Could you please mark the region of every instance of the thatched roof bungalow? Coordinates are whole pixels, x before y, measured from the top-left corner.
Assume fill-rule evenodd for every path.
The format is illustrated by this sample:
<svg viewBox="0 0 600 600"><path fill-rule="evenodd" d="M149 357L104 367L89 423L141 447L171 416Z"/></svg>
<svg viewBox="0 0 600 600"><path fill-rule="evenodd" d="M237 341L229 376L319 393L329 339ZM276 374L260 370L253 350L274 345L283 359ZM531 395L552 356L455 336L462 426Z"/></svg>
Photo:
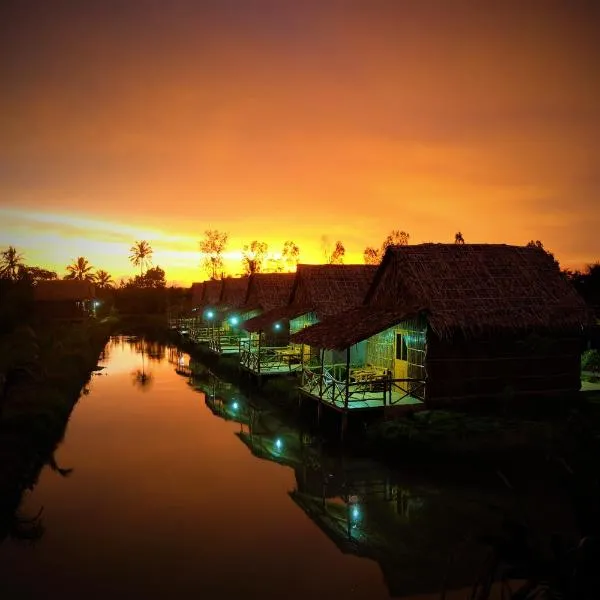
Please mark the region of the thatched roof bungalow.
<svg viewBox="0 0 600 600"><path fill-rule="evenodd" d="M44 318L70 319L82 319L94 314L95 288L94 284L90 281L70 279L39 281L34 288L34 300L37 313Z"/></svg>
<svg viewBox="0 0 600 600"><path fill-rule="evenodd" d="M199 308L203 306L205 286L205 282L194 282L191 287L191 300L192 308Z"/></svg>
<svg viewBox="0 0 600 600"><path fill-rule="evenodd" d="M282 306L275 307L244 323L244 327L249 331L263 331L277 323L289 323L292 333L332 315L361 303L376 271L376 267L369 265L298 265L288 303Z"/></svg>
<svg viewBox="0 0 600 600"><path fill-rule="evenodd" d="M388 249L362 305L339 314L293 336L292 340L321 348L345 351L348 367L341 376L347 389L353 387L353 368L382 368L403 392L402 398L417 397L430 407L493 398L570 393L580 388L580 338L582 327L589 323L589 310L571 285L564 279L551 256L536 248L489 244L422 244L413 246L399 246ZM394 403L391 392L386 399Z"/></svg>
<svg viewBox="0 0 600 600"><path fill-rule="evenodd" d="M204 289L202 297L202 307L204 311L209 310L214 311L220 304L220 300L222 292L223 282L222 280L209 280L204 283Z"/></svg>
<svg viewBox="0 0 600 600"><path fill-rule="evenodd" d="M287 305L289 301L296 274L294 273L256 273L251 275L248 287L248 291L245 303L245 310L250 311L256 311L263 313L278 307Z"/></svg>

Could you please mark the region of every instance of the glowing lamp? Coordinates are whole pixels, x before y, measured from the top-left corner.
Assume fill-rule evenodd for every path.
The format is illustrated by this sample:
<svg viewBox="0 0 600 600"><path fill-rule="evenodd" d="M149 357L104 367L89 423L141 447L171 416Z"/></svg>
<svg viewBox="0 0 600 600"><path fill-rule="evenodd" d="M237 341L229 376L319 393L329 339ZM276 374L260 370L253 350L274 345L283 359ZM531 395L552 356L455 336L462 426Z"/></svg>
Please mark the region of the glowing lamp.
<svg viewBox="0 0 600 600"><path fill-rule="evenodd" d="M281 328L281 324L279 323L275 323L274 328L276 330L280 330Z"/></svg>
<svg viewBox="0 0 600 600"><path fill-rule="evenodd" d="M235 316L233 317L231 317L230 320L231 325L237 325L239 322L239 318Z"/></svg>
<svg viewBox="0 0 600 600"><path fill-rule="evenodd" d="M96 307L100 306L100 302L99 300L95 300L94 303L94 307Z"/></svg>
<svg viewBox="0 0 600 600"><path fill-rule="evenodd" d="M238 409L239 407L239 406L238 402L233 402L232 407L232 408L234 411Z"/></svg>
<svg viewBox="0 0 600 600"><path fill-rule="evenodd" d="M357 506L353 506L351 513L352 520L357 521L360 517L360 511L358 507Z"/></svg>
<svg viewBox="0 0 600 600"><path fill-rule="evenodd" d="M275 442L275 446L277 450L281 450L283 446L283 441L280 439L282 438L277 438Z"/></svg>
<svg viewBox="0 0 600 600"><path fill-rule="evenodd" d="M208 319L212 319L214 316L214 312L210 310L208 312L207 310L206 317Z"/></svg>

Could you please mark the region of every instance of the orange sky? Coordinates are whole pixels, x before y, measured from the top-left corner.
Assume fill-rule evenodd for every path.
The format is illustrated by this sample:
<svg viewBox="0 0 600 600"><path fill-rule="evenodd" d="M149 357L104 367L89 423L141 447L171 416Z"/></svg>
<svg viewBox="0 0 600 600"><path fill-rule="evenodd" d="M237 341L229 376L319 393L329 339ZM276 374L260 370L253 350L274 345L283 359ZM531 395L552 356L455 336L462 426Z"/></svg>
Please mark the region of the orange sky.
<svg viewBox="0 0 600 600"><path fill-rule="evenodd" d="M468 242L525 243L532 238L542 240L565 266L577 266L599 259L600 75L595 61L600 54L599 8L591 1L530 0L486 2L460 0L270 1L237 0L36 2L24 0L3 2L0 18L0 247L15 244L30 262L64 271L64 266L79 254L118 277L135 273L127 259L132 241L145 238L155 247L155 263L166 269L168 280L186 283L203 279L197 242L208 227L230 232L232 257L246 243L259 238L278 251L286 239L296 240L305 263L321 261L321 235L345 242L348 262L361 262L365 245L379 245L391 228L409 230L412 242L451 241L459 228ZM232 272L239 271L236 258L229 262Z"/></svg>

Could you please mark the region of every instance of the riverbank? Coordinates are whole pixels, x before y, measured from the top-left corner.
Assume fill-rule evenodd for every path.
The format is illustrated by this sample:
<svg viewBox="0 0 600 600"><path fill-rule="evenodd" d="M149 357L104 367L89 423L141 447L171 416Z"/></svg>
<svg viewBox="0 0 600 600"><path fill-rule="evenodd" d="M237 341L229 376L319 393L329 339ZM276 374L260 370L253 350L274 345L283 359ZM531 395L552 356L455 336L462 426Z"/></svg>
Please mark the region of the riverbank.
<svg viewBox="0 0 600 600"><path fill-rule="evenodd" d="M115 326L114 319L67 324L48 324L18 328L0 340L0 369L2 385L0 389L0 541L8 535L19 537L35 537L37 529L35 521L25 526L16 514L23 491L34 486L41 468L46 464L53 463L53 452L62 439L72 410L81 395L86 393L86 386L97 365L98 359Z"/></svg>

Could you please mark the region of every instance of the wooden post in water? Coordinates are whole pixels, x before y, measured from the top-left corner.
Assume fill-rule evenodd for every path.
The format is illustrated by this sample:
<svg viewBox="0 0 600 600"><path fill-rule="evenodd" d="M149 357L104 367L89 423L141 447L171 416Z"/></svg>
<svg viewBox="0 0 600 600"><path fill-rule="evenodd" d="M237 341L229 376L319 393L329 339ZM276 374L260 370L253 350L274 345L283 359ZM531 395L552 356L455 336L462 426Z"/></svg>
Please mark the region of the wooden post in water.
<svg viewBox="0 0 600 600"><path fill-rule="evenodd" d="M320 360L321 370L319 388L319 397L321 400L323 396L323 392L324 370L324 356L325 352L324 348L319 350L320 354Z"/></svg>
<svg viewBox="0 0 600 600"><path fill-rule="evenodd" d="M350 367L350 347L348 347L346 351L346 373L345 378L346 376L345 387L345 403L344 403L346 412L348 410L349 392L349 383L350 375L349 377Z"/></svg>

